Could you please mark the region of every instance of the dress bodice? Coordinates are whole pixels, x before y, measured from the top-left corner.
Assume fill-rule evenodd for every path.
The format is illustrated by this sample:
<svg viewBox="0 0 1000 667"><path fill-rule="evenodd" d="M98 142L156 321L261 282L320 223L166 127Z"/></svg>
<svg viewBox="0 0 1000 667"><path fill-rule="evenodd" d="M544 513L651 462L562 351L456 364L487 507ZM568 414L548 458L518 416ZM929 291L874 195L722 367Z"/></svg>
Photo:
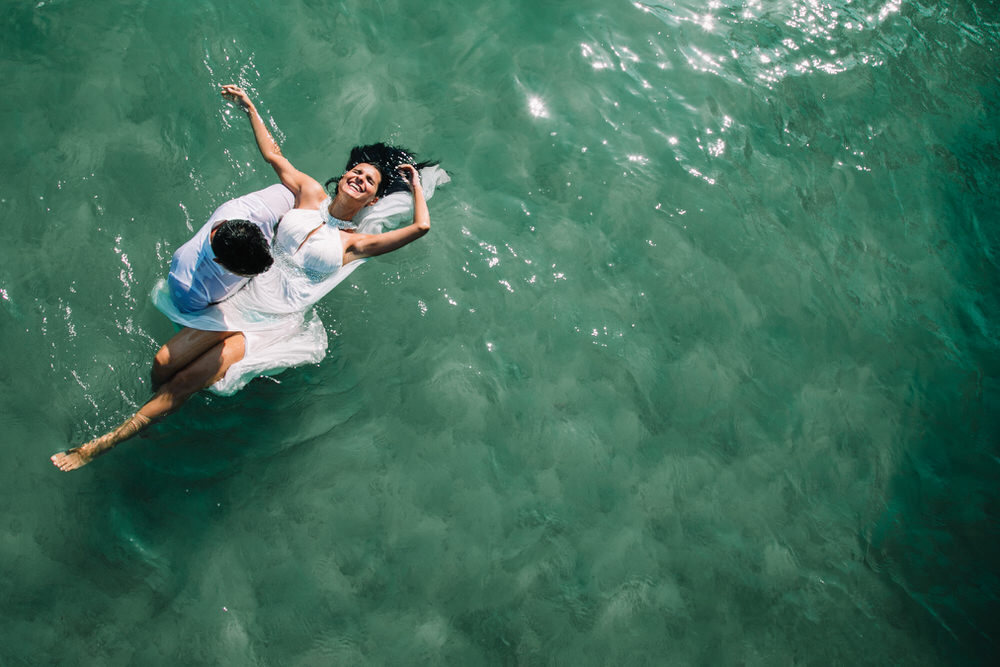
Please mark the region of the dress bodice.
<svg viewBox="0 0 1000 667"><path fill-rule="evenodd" d="M336 272L342 267L343 247L339 229L325 223L318 210L292 209L282 218L275 236L273 248L276 261L289 264L304 270L312 279L322 279Z"/></svg>

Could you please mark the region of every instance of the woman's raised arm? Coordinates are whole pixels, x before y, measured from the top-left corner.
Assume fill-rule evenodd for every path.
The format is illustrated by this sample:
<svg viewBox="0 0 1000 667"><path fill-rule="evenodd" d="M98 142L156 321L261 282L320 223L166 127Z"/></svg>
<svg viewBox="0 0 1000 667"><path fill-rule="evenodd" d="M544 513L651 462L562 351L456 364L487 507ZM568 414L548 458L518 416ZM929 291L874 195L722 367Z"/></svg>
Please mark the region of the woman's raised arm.
<svg viewBox="0 0 1000 667"><path fill-rule="evenodd" d="M252 127L257 144L262 156L273 168L281 181L295 196L295 206L299 208L303 190L321 200L325 195L321 185L311 177L295 168L288 159L284 157L279 146L266 127L260 115L244 90L236 85L222 85L222 95L238 104L246 111Z"/></svg>

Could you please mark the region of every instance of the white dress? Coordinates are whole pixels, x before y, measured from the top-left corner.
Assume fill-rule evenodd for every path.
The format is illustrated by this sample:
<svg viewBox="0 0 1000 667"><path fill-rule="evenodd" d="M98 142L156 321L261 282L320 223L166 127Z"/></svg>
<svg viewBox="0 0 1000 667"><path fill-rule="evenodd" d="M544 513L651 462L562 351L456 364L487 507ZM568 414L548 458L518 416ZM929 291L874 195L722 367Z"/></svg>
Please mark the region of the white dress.
<svg viewBox="0 0 1000 667"><path fill-rule="evenodd" d="M154 305L178 325L211 331L241 331L246 339L244 358L228 369L226 375L208 389L220 395L233 395L255 377L276 374L290 367L321 361L325 356L328 343L325 328L312 306L353 272L365 259L342 265L343 248L338 227L328 223L352 224L328 219L324 207L318 210L292 209L281 220L272 244L273 265L268 271L255 277L243 288L225 300L197 312L185 313L175 307L163 280L158 283L152 294ZM353 221L366 233L379 233L389 217L412 211L412 196L408 193L397 193L384 198L368 211L364 218ZM421 179L426 199L431 197L435 187L451 180L443 170L435 166L421 170Z"/></svg>

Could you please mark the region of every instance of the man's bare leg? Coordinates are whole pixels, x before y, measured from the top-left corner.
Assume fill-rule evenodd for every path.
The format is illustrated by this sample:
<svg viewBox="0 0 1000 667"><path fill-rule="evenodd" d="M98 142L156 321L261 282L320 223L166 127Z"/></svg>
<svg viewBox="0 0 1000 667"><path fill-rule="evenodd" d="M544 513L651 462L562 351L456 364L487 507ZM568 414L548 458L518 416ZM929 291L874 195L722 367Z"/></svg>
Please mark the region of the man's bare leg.
<svg viewBox="0 0 1000 667"><path fill-rule="evenodd" d="M215 345L239 332L225 331L206 331L190 328L183 328L162 346L155 356L151 372L152 390L156 391L175 374L215 347Z"/></svg>
<svg viewBox="0 0 1000 667"><path fill-rule="evenodd" d="M245 337L240 332L229 332L229 336L219 342L192 362L175 373L143 407L119 427L106 434L79 447L55 454L51 458L54 465L64 471L72 470L81 467L124 441L133 437L154 421L176 410L196 392L215 383L223 377L230 366L243 358L245 351Z"/></svg>

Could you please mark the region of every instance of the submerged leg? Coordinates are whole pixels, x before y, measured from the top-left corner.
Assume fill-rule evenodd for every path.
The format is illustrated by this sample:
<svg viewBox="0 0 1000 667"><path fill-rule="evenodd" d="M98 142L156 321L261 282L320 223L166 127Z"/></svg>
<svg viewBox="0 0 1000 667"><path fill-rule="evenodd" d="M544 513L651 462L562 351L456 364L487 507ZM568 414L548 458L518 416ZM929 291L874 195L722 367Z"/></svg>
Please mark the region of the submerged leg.
<svg viewBox="0 0 1000 667"><path fill-rule="evenodd" d="M223 377L230 366L243 358L245 351L245 337L240 332L214 332L230 334L187 365L176 372L139 411L114 430L79 447L55 454L51 458L54 465L64 471L72 470L80 467L124 441L133 437L154 421L179 408L188 398L199 390L215 383Z"/></svg>
<svg viewBox="0 0 1000 667"><path fill-rule="evenodd" d="M154 396L141 408L139 412L155 420L172 412L178 408L194 393L213 384L222 378L233 364L241 360L245 353L245 336L240 332L210 332L214 333L225 333L229 336L224 338L184 367L174 373L166 383L162 385Z"/></svg>
<svg viewBox="0 0 1000 667"><path fill-rule="evenodd" d="M108 433L81 446L67 451L58 453L50 457L54 465L64 471L73 470L87 464L94 458L104 453L115 446L120 442L132 437L148 426L151 422L150 418L139 412L130 417L119 426Z"/></svg>

